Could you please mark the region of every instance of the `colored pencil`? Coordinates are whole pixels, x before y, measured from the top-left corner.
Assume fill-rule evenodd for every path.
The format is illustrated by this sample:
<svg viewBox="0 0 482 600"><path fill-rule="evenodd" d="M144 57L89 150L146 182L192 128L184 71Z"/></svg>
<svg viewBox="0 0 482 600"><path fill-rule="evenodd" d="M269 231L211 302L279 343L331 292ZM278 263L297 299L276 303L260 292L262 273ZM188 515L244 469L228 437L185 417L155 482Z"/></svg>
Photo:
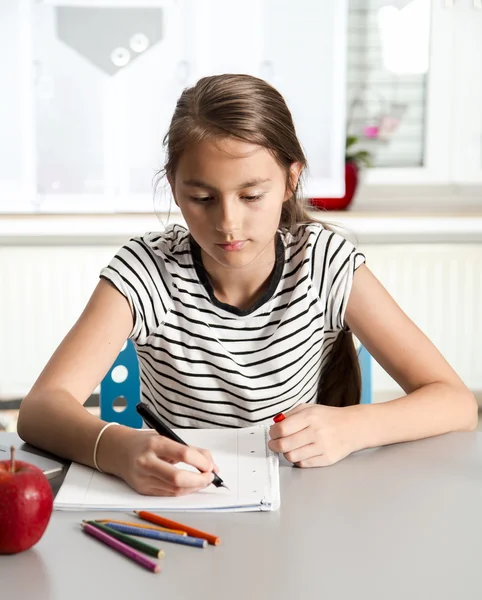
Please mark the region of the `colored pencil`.
<svg viewBox="0 0 482 600"><path fill-rule="evenodd" d="M201 548L205 548L207 545L207 541L203 539L186 536L182 536L165 532L158 531L119 524L111 522L107 522L106 526L124 534L135 535L141 537L145 537L158 540Z"/></svg>
<svg viewBox="0 0 482 600"><path fill-rule="evenodd" d="M86 523L81 523L81 526L84 532L100 541L120 553L141 565L152 572L159 573L161 569L159 564L141 553L94 526Z"/></svg>
<svg viewBox="0 0 482 600"><path fill-rule="evenodd" d="M82 521L94 526L115 538L147 555L152 556L156 558L160 558L164 557L164 551L158 548L124 534L103 524L90 520L92 521Z"/></svg>
<svg viewBox="0 0 482 600"><path fill-rule="evenodd" d="M165 527L183 530L190 536L204 539L213 545L218 545L222 542L219 537L198 530L193 528L164 518L158 515L145 511L134 511L140 518L152 523Z"/></svg>
<svg viewBox="0 0 482 600"><path fill-rule="evenodd" d="M143 528L150 529L158 531L162 531L170 533L174 533L180 535L186 536L188 534L184 531L171 529L157 526L153 525L147 525L139 523L138 521L134 522L127 522L118 520L108 519L100 519L95 522L106 524L107 522Z"/></svg>

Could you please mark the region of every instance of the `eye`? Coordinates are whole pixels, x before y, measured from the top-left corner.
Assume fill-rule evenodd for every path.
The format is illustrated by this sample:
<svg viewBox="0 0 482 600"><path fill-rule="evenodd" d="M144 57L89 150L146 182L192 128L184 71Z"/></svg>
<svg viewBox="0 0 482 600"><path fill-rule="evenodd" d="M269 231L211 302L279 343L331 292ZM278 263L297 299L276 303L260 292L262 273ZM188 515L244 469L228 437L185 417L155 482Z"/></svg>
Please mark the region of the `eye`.
<svg viewBox="0 0 482 600"><path fill-rule="evenodd" d="M250 202L254 202L259 200L263 197L262 193L261 195L249 196L244 196L242 197L245 201Z"/></svg>
<svg viewBox="0 0 482 600"><path fill-rule="evenodd" d="M192 197L191 195L190 199L195 202L202 203L206 203L212 199L212 197Z"/></svg>
<svg viewBox="0 0 482 600"><path fill-rule="evenodd" d="M207 203L215 199L211 196L202 197L198 197L190 196L190 200L194 202L204 204L202 203ZM246 202L255 202L263 198L264 194L258 194L260 195L242 196L240 198Z"/></svg>

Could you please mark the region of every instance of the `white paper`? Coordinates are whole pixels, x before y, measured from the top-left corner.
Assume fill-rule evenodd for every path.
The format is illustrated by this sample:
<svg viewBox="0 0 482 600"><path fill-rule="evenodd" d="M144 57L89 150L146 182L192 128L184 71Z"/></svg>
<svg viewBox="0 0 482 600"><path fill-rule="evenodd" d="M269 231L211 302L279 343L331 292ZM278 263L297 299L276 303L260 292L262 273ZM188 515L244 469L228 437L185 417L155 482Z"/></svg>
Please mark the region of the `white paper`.
<svg viewBox="0 0 482 600"><path fill-rule="evenodd" d="M219 475L230 489L218 488L212 485L201 491L187 496L175 497L155 497L138 494L123 481L115 477L76 463L72 463L54 502L54 508L62 510L130 510L215 511L238 511L277 510L280 504L278 456L269 450L267 427L262 426L239 429L207 429L177 430L178 434L190 445L209 449L219 469ZM179 464L178 468L193 469L187 465Z"/></svg>

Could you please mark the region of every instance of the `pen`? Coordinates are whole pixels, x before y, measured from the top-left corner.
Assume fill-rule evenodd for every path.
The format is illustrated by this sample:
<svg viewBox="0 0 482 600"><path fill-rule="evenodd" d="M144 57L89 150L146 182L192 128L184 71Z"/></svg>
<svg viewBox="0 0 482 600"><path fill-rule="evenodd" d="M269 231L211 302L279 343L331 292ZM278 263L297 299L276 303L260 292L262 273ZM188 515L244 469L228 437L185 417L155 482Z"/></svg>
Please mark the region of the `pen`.
<svg viewBox="0 0 482 600"><path fill-rule="evenodd" d="M188 444L184 441L164 423L160 419L148 406L146 403L141 402L136 405L136 410L143 419L146 424L155 430L161 435L166 437L183 445L187 446ZM223 487L229 490L229 489L224 483L222 479L214 472L214 478L212 482L216 487Z"/></svg>

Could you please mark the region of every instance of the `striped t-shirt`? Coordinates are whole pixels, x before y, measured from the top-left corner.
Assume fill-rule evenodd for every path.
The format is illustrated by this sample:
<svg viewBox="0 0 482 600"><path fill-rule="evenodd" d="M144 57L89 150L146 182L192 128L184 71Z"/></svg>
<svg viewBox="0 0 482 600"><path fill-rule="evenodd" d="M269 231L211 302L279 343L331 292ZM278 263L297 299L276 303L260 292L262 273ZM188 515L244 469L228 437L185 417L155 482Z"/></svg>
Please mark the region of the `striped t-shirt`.
<svg viewBox="0 0 482 600"><path fill-rule="evenodd" d="M203 264L200 249L185 228L178 225L168 227L164 232L151 233L131 239L101 272L101 276L111 282L127 299L132 311L134 323L131 335L139 357L142 399L173 427L241 427L272 421L273 416L303 402L316 402L320 376L339 331L346 328L344 315L355 271L365 260L350 242L319 224L299 225L295 235L279 230L276 242L276 261L265 294L247 311L217 301Z"/></svg>

